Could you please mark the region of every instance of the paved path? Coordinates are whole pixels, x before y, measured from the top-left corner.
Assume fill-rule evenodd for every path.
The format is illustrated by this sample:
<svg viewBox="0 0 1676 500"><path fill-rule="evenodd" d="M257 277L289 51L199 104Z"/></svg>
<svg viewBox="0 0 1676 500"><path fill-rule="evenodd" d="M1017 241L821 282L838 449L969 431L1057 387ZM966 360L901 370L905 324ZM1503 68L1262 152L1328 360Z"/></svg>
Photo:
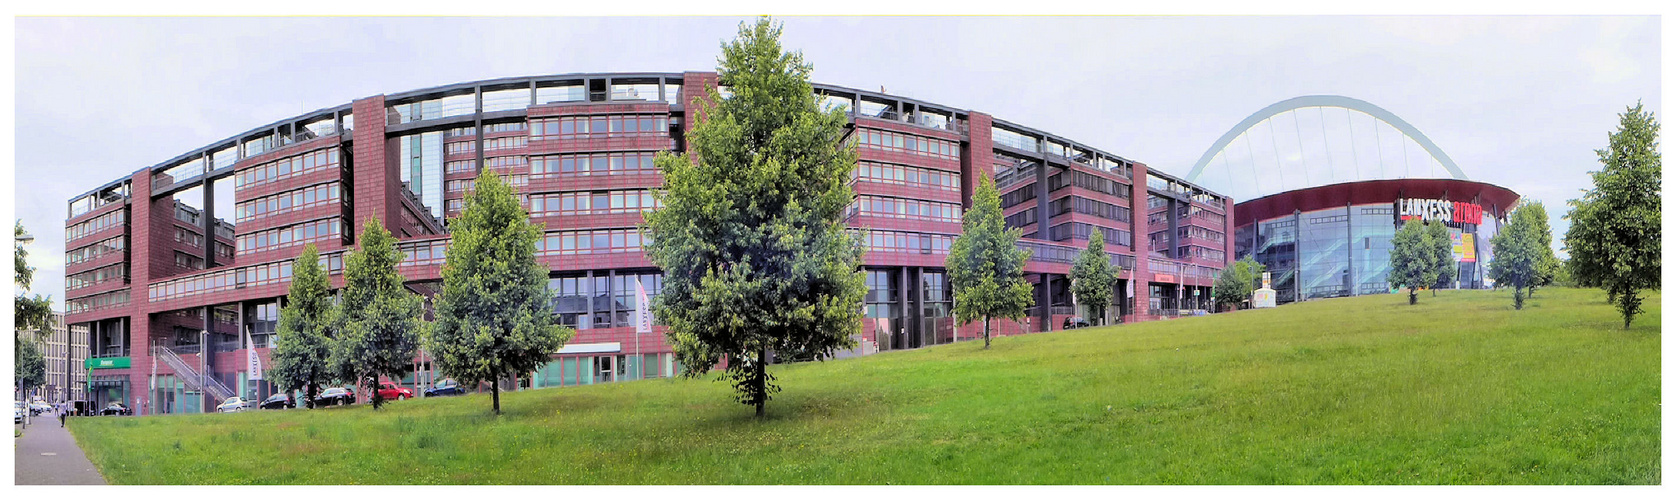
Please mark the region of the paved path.
<svg viewBox="0 0 1676 500"><path fill-rule="evenodd" d="M33 418L21 437L15 439L15 485L68 485L107 484L104 479L78 446L67 429L61 428L55 414L44 413ZM15 429L22 427L14 424Z"/></svg>

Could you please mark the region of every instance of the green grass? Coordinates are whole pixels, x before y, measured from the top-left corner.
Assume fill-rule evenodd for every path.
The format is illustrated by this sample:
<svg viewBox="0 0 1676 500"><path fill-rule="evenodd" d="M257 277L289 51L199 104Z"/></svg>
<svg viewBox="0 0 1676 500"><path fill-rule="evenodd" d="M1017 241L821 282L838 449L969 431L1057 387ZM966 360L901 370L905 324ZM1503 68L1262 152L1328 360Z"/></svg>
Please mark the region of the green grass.
<svg viewBox="0 0 1676 500"><path fill-rule="evenodd" d="M667 379L503 394L504 416L490 416L487 395L397 402L376 413L367 405L328 410L72 420L71 430L111 483L285 484L290 483L829 483L856 484L983 483L1193 484L1344 483L1658 483L1660 468L1660 308L1657 294L1647 297L1647 311L1627 332L1599 290L1545 289L1522 311L1513 311L1507 292L1445 291L1409 307L1403 294L1324 300L1260 311L998 339L988 352L978 342L882 354L859 359L775 367L784 391L769 404L769 419L756 421L750 408L733 402L727 385L706 380Z"/></svg>

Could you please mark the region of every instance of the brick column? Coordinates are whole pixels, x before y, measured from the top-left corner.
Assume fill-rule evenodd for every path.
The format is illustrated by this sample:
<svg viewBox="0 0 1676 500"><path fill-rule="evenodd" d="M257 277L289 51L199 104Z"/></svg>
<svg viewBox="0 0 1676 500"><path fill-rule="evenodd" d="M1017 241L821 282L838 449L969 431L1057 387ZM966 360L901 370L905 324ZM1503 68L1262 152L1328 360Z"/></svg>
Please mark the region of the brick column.
<svg viewBox="0 0 1676 500"><path fill-rule="evenodd" d="M690 134L700 117L700 103L707 100L707 88L718 85L718 74L713 72L683 72L681 103L684 107L682 125L683 132Z"/></svg>
<svg viewBox="0 0 1676 500"><path fill-rule="evenodd" d="M1147 243L1149 235L1147 202L1148 192L1146 185L1148 168L1144 164L1136 163L1132 171L1131 200L1135 261L1135 268L1132 273L1135 291L1133 295L1135 303L1133 313L1137 321L1147 319L1148 306L1150 299L1150 291L1148 287L1152 274L1149 268L1149 252Z"/></svg>
<svg viewBox="0 0 1676 500"><path fill-rule="evenodd" d="M1236 259L1235 249L1234 203L1230 197L1222 197L1225 218L1224 227L1225 251L1225 257L1223 263L1224 267L1231 266Z"/></svg>
<svg viewBox="0 0 1676 500"><path fill-rule="evenodd" d="M385 133L388 119L384 96L380 95L357 100L352 103L352 112L355 118L353 134L351 189L354 194L352 224L345 234L356 235L367 219L377 216L388 228L391 219L400 209L400 178L387 147Z"/></svg>
<svg viewBox="0 0 1676 500"><path fill-rule="evenodd" d="M990 131L993 122L991 115L971 111L968 115L968 144L961 152L961 190L963 207L970 208L974 191L981 177L991 177L993 173L993 139ZM1045 225L1046 218L1039 214L1040 226Z"/></svg>
<svg viewBox="0 0 1676 500"><path fill-rule="evenodd" d="M152 362L150 354L151 349L148 286L151 281L162 278L166 270L172 270L174 264L172 252L160 242L170 237L173 230L173 197L152 200L151 170L147 168L132 174L130 187L129 224L130 303L128 321L123 323L128 329L128 342L131 368L108 374L128 376L130 393L128 404L133 405L136 414L154 414L155 410L150 398L148 379ZM88 357L94 357L92 350L96 343L90 339ZM206 237L206 246L212 240ZM89 371L89 381L94 373ZM139 405L143 398L146 405Z"/></svg>

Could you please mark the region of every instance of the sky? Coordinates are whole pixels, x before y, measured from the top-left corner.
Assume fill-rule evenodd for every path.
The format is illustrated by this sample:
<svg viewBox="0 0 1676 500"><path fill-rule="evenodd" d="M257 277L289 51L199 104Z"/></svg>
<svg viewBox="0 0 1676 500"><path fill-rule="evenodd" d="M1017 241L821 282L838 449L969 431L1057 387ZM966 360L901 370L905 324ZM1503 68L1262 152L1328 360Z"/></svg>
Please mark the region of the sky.
<svg viewBox="0 0 1676 500"><path fill-rule="evenodd" d="M1500 185L1546 204L1560 248L1567 200L1578 196L1625 107L1640 102L1662 119L1658 17L1196 17L796 17L786 18L783 43L814 64L814 82L886 92L992 116L1059 135L1182 177L1221 134L1268 104L1307 94L1343 95L1371 102L1408 121L1454 159L1469 179ZM721 43L737 33L738 17L526 18L150 18L17 18L15 25L15 211L36 241L26 247L37 272L32 293L50 294L62 310L63 226L69 198L196 148L281 119L375 95L491 78L579 72L712 72ZM1390 129L1378 136L1371 125L1340 141L1304 139L1362 126L1341 110L1279 116L1226 153L1230 164L1208 169L1200 184L1240 199L1321 182L1321 163L1368 172L1377 164L1392 176L1431 176L1411 169L1427 160ZM1293 172L1286 184L1242 182L1240 160L1246 172ZM1389 151L1368 153L1369 143Z"/></svg>

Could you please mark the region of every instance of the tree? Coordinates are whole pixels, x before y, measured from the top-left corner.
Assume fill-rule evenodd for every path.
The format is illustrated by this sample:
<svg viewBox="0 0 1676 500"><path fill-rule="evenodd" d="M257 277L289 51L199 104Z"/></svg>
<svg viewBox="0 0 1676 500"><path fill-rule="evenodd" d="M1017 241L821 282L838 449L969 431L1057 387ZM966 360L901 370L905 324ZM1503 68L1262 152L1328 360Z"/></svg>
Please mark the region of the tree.
<svg viewBox="0 0 1676 500"><path fill-rule="evenodd" d="M1524 291L1537 283L1552 279L1552 271L1550 267L1555 260L1550 247L1544 243L1542 235L1548 232L1545 209L1541 203L1533 200L1527 200L1511 213L1509 222L1490 240L1495 258L1490 264L1489 275L1493 280L1513 287L1515 309L1522 309L1526 297Z"/></svg>
<svg viewBox="0 0 1676 500"><path fill-rule="evenodd" d="M421 299L406 289L405 280L395 269L404 256L396 250L394 238L375 217L370 217L362 230L359 245L345 258L345 285L337 312L336 345L333 356L334 370L343 380L368 381L375 411L384 403L377 390L380 375L398 379L411 371L418 344L419 332L423 327Z"/></svg>
<svg viewBox="0 0 1676 500"><path fill-rule="evenodd" d="M38 295L27 297L22 294L31 288L34 268L27 264L27 251L23 248L22 239L26 233L19 219L14 225L14 284L18 294L14 296L15 327L14 332L15 358L14 375L18 388L26 395L34 387L45 384L45 361L37 344L49 331L52 319L51 298ZM28 339L22 332L35 332Z"/></svg>
<svg viewBox="0 0 1676 500"><path fill-rule="evenodd" d="M335 333L331 329L336 314L327 273L319 264L319 254L314 244L309 243L294 262L292 278L276 330L277 340L272 351L273 365L271 372L281 389L287 391L300 390L304 392L304 404L311 409L321 386L332 379L332 357Z"/></svg>
<svg viewBox="0 0 1676 500"><path fill-rule="evenodd" d="M712 87L688 138L689 151L682 155L660 154L654 161L665 177L665 188L657 193L664 207L647 215L648 257L666 272L663 291L653 300L656 314L667 326L666 335L691 377L699 377L726 357L726 375L734 384L740 403L754 406L759 417L765 415L765 404L779 389L766 369L770 350L790 358L824 359L855 344L851 337L860 330L866 276L859 269L862 251L860 235L846 231L843 220L846 208L855 198L847 180L856 163L856 151L844 142L847 119L843 109L822 110L808 78L812 68L798 52L785 53L780 44L781 28L765 17L753 25L741 24L738 39L723 45L717 69L720 83L730 87L732 96L724 98Z"/></svg>
<svg viewBox="0 0 1676 500"><path fill-rule="evenodd" d="M1412 306L1417 303L1417 291L1419 287L1435 285L1437 275L1436 254L1431 247L1431 238L1420 221L1410 221L1404 223L1392 238L1393 247L1390 253L1391 265L1388 280L1394 287L1407 287L1409 291L1409 302Z"/></svg>
<svg viewBox="0 0 1676 500"><path fill-rule="evenodd" d="M14 296L15 325L17 331L28 331L33 330L44 335L49 330L52 313L50 296L43 297L38 294L31 298L20 293ZM28 253L23 247L22 239L26 233L19 219L14 226L14 285L19 292L26 292L31 288L34 268L28 265L27 260Z"/></svg>
<svg viewBox="0 0 1676 500"><path fill-rule="evenodd" d="M14 339L16 358L16 363L14 367L14 377L18 388L26 397L33 388L39 387L45 383L45 361L39 346L38 339L28 339L21 335L16 335Z"/></svg>
<svg viewBox="0 0 1676 500"><path fill-rule="evenodd" d="M1553 234L1548 219L1548 214L1544 205L1538 200L1530 199L1523 205L1532 211L1526 215L1531 225L1531 232L1539 259L1527 287L1527 297L1533 298L1537 288L1548 286L1555 283L1561 263L1554 253L1552 247Z"/></svg>
<svg viewBox="0 0 1676 500"><path fill-rule="evenodd" d="M1005 228L998 192L992 180L986 176L982 177L972 199L972 207L963 215L962 232L953 243L945 264L955 296L956 320L963 325L980 318L984 321L985 350L990 346L991 319L996 318L1022 319L1031 303L1033 288L1023 277L1023 268L1030 255L1030 251L1016 247L1016 243L1023 233L1021 228Z"/></svg>
<svg viewBox="0 0 1676 500"><path fill-rule="evenodd" d="M1459 273L1457 262L1453 256L1452 241L1448 227L1442 222L1425 223L1428 247L1432 253L1432 259L1434 266L1429 282L1435 298L1439 283L1452 283L1457 277Z"/></svg>
<svg viewBox="0 0 1676 500"><path fill-rule="evenodd" d="M1087 246L1078 256L1069 274L1073 284L1073 293L1079 303L1088 307L1093 321L1100 322L1105 318L1105 312L1112 302L1113 289L1121 270L1110 263L1110 257L1105 251L1102 231L1094 230L1091 235Z"/></svg>
<svg viewBox="0 0 1676 500"><path fill-rule="evenodd" d="M1246 257L1224 268L1218 275L1213 284L1212 294L1219 306L1232 306L1237 309L1240 305L1251 299L1256 287L1255 283L1266 270L1266 266L1257 262L1250 256Z"/></svg>
<svg viewBox="0 0 1676 500"><path fill-rule="evenodd" d="M549 363L551 355L574 336L574 330L558 324L552 310L547 267L536 261L535 248L544 237L544 227L531 224L514 191L493 172L486 170L475 181L475 191L467 195L464 213L451 224L452 240L442 272L443 290L436 304L436 320L425 343L441 373L469 383L490 382L494 413L500 414L499 386L503 377L530 373Z"/></svg>
<svg viewBox="0 0 1676 500"><path fill-rule="evenodd" d="M1621 115L1618 129L1609 135L1609 147L1596 151L1603 169L1591 173L1594 186L1580 198L1568 202L1572 208L1567 217L1572 221L1565 238L1565 246L1570 256L1571 274L1581 285L1603 287L1624 318L1625 330L1641 310L1641 289L1658 288L1661 270L1661 156L1658 150L1659 125L1652 113L1638 104Z"/></svg>

